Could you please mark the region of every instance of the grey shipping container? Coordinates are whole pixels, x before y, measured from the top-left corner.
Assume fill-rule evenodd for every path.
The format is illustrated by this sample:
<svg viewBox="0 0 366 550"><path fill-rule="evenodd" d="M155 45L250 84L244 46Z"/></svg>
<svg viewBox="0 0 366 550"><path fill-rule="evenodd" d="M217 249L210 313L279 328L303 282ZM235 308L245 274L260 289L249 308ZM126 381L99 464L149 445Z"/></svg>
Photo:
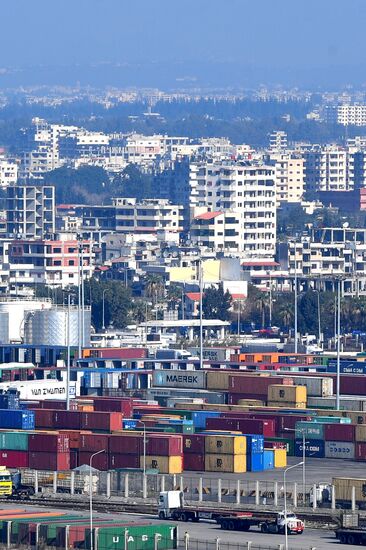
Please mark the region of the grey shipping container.
<svg viewBox="0 0 366 550"><path fill-rule="evenodd" d="M351 442L325 441L325 458L331 458L348 459L353 460L355 457L355 444Z"/></svg>
<svg viewBox="0 0 366 550"><path fill-rule="evenodd" d="M193 370L161 369L153 371L152 381L153 387L181 388L190 389L206 389L206 372Z"/></svg>

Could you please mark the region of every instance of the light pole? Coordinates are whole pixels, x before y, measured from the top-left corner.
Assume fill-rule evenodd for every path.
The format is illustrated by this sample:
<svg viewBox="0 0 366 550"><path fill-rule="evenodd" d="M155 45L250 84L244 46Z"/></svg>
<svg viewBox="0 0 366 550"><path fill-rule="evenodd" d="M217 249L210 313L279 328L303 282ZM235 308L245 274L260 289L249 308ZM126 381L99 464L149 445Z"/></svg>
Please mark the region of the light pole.
<svg viewBox="0 0 366 550"><path fill-rule="evenodd" d="M146 426L145 422L144 422L140 420L140 422L143 426L143 475L145 478L146 472Z"/></svg>
<svg viewBox="0 0 366 550"><path fill-rule="evenodd" d="M237 333L238 339L240 336L240 326L241 308L241 301L239 298L238 303L238 311L237 328Z"/></svg>
<svg viewBox="0 0 366 550"><path fill-rule="evenodd" d="M305 447L306 443L305 433L305 429L301 429L302 438L302 442L303 446L302 453L302 466L303 464L302 473L303 494L303 504L305 504L306 486L306 467L305 463L306 457ZM286 431L296 432L296 430L291 428L285 428L285 432Z"/></svg>
<svg viewBox="0 0 366 550"><path fill-rule="evenodd" d="M106 451L103 449L99 451L92 454L90 458L89 465L89 486L90 508L90 550L93 550L93 531L92 533L93 527L93 504L92 497L93 493L92 486L92 462L94 457Z"/></svg>
<svg viewBox="0 0 366 550"><path fill-rule="evenodd" d="M336 379L337 383L336 402L336 410L340 410L340 334L341 330L340 325L341 301L341 278L338 281L338 297L337 320L337 366Z"/></svg>
<svg viewBox="0 0 366 550"><path fill-rule="evenodd" d="M321 345L321 320L320 301L320 292L321 291L317 290L317 296L318 314L318 340L319 348Z"/></svg>
<svg viewBox="0 0 366 550"><path fill-rule="evenodd" d="M199 319L200 323L199 327L200 329L200 368L202 371L203 367L203 278L202 259L200 259L199 262L199 284L200 302Z"/></svg>
<svg viewBox="0 0 366 550"><path fill-rule="evenodd" d="M68 412L70 409L70 353L70 294L68 294L68 298L67 321L67 331L66 335L67 349L67 364L66 385L66 408Z"/></svg>
<svg viewBox="0 0 366 550"><path fill-rule="evenodd" d="M105 294L110 290L108 289L104 289L102 295L102 330L105 331Z"/></svg>
<svg viewBox="0 0 366 550"><path fill-rule="evenodd" d="M297 301L297 270L296 249L296 242L294 242L294 257L295 261L294 265L295 269L294 276L294 326L295 335L294 348L294 353L297 354L298 350L298 322Z"/></svg>
<svg viewBox="0 0 366 550"><path fill-rule="evenodd" d="M289 470L293 469L302 465L303 465L303 461L296 464L288 467L284 470L283 486L284 484L284 516L285 544L285 550L288 550L288 541L287 522L287 494L286 479L286 475Z"/></svg>

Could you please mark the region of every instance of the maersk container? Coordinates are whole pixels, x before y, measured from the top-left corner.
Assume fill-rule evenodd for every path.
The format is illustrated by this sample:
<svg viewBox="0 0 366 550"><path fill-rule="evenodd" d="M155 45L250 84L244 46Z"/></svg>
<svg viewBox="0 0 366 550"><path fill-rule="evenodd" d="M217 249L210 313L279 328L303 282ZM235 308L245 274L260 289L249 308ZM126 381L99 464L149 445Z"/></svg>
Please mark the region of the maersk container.
<svg viewBox="0 0 366 550"><path fill-rule="evenodd" d="M274 451L269 449L265 449L263 452L263 462L264 470L274 469Z"/></svg>
<svg viewBox="0 0 366 550"><path fill-rule="evenodd" d="M28 410L10 410L2 409L0 412L0 428L9 428L29 430L34 430L35 426L35 416L34 411Z"/></svg>
<svg viewBox="0 0 366 550"><path fill-rule="evenodd" d="M342 442L338 441L325 441L325 458L347 459L354 460L355 458L355 443L346 441Z"/></svg>
<svg viewBox="0 0 366 550"><path fill-rule="evenodd" d="M250 453L246 455L247 459L247 471L257 472L262 471L263 471L264 467L264 453L262 452L260 453Z"/></svg>
<svg viewBox="0 0 366 550"><path fill-rule="evenodd" d="M8 432L0 432L0 450L4 449L18 451L28 451L28 442L29 436L28 432L18 431L10 431Z"/></svg>
<svg viewBox="0 0 366 550"><path fill-rule="evenodd" d="M158 546L159 550L169 550L177 548L177 541L178 529L176 525L172 524L157 524L153 525L129 525L125 527L98 527L98 548L103 548L103 550L125 550L126 538L129 550L153 550L156 546L156 540L158 537Z"/></svg>
<svg viewBox="0 0 366 550"><path fill-rule="evenodd" d="M305 456L313 458L325 458L325 442L322 440L305 440ZM295 440L295 456L299 457L303 457L303 442L302 438Z"/></svg>

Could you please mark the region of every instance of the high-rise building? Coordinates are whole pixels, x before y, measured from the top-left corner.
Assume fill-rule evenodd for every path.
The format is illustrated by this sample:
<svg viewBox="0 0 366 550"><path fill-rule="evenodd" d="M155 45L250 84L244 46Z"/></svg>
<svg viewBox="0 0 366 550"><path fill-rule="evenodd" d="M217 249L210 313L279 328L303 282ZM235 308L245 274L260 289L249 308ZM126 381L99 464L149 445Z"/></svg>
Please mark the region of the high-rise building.
<svg viewBox="0 0 366 550"><path fill-rule="evenodd" d="M34 238L41 239L53 234L55 231L55 188L51 186L14 185L7 188L7 234L12 237L21 238Z"/></svg>

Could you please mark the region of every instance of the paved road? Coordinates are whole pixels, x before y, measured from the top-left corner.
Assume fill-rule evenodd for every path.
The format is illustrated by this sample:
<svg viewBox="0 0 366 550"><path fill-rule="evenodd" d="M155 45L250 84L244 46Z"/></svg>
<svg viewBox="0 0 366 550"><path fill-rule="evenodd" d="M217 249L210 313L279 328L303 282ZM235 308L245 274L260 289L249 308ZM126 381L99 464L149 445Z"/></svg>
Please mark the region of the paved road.
<svg viewBox="0 0 366 550"><path fill-rule="evenodd" d="M207 541L215 541L216 538L220 538L223 542L244 544L249 541L252 541L254 545L268 546L275 547L280 544L284 544L284 535L268 535L260 533L254 529L249 532L242 532L222 531L215 523L203 522L197 524L189 522L187 523L179 523L179 530L181 538L186 530L192 538ZM353 548L347 545L342 545L336 540L333 532L328 530L322 530L306 529L302 536L289 535L289 550L308 550L312 548L319 550L327 549L344 550ZM135 514L118 513L109 514L95 513L94 519L100 518L117 519L125 521L148 521L154 523L160 523L154 516ZM41 507L27 505L18 507L34 513L46 510ZM15 503L2 504L2 509L16 508ZM88 512L75 511L75 513L88 517ZM65 513L65 510L55 508L55 510Z"/></svg>

